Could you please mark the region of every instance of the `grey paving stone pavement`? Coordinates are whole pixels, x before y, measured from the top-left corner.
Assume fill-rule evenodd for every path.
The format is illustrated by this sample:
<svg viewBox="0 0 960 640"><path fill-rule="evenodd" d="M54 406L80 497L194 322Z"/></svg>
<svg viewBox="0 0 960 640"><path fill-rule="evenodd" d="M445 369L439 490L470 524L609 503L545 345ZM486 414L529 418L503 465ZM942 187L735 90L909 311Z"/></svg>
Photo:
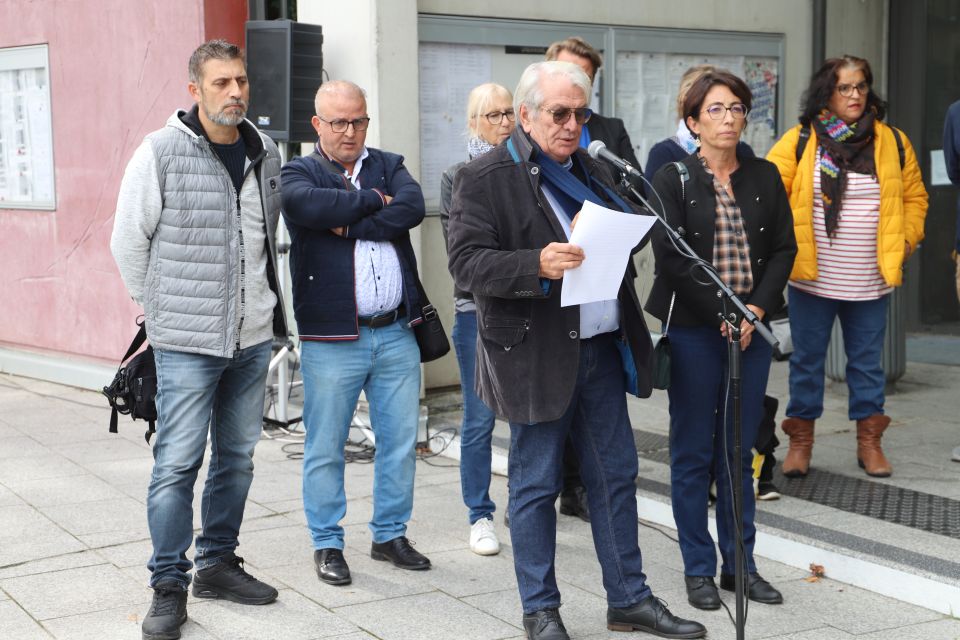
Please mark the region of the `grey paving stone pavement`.
<svg viewBox="0 0 960 640"><path fill-rule="evenodd" d="M509 535L499 516L506 504L506 479L495 475L490 493L498 505L497 526L504 548L498 556L480 557L469 552L467 519L455 460L440 457L418 462L415 506L408 535L435 565L427 572L406 572L369 557L373 466L347 464L346 554L354 577L353 585L334 587L318 582L302 511L299 460L287 458L291 446L283 438L263 439L257 447L255 476L238 549L252 573L278 586L278 602L257 608L190 597L184 640L268 639L403 640L519 640L523 635ZM136 639L151 596L145 565L151 551L144 504L152 457L140 424L121 419L121 434L107 433L108 412L99 394L0 374L0 638L14 640L51 639ZM805 570L761 559L762 572L785 593L783 606L750 606L745 637L775 640L825 640L960 639L960 619L825 578L811 583ZM955 389L960 389L960 368L914 364L888 402L897 421L890 434L896 472L891 484L953 497L960 495L960 466L944 458L960 439ZM588 523L559 516L557 573L564 599L562 613L573 639L622 639L626 636L605 629L605 599ZM704 622L714 640L737 637L726 611L702 612L688 606L682 583L682 565L673 530L641 521L639 534L650 584L677 614ZM853 439L841 386L831 387L822 431L818 423L815 464L836 473L856 474ZM783 517L803 518L829 528L870 529L869 520L804 501L786 499L760 507ZM953 553L955 542L883 522L877 535L913 541L902 546L924 553ZM629 404L635 428L666 434L666 397L661 394ZM661 482L670 482L666 465L641 459L641 473ZM786 367L775 364L771 388L784 398ZM732 594L722 592L723 601L733 609Z"/></svg>

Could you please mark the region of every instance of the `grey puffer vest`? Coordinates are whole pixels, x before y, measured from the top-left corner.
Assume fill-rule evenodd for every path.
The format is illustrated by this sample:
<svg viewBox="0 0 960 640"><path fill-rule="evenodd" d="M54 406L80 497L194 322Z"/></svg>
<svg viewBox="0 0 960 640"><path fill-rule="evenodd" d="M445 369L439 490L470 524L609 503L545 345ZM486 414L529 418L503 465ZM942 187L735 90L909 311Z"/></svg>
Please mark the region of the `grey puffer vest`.
<svg viewBox="0 0 960 640"><path fill-rule="evenodd" d="M281 206L279 153L275 144L247 122L241 123L241 133L249 140L259 140L262 148L253 168L257 184L249 175L239 196L226 170L206 139L193 132L180 119L181 111L170 117L166 127L148 136L154 151L163 206L158 225L151 241L150 258L145 283L144 305L149 341L155 348L232 358L235 350L287 333L280 293L276 283L275 234ZM247 283L250 267L245 265L244 237L242 221L254 215L264 220L267 289L263 282Z"/></svg>

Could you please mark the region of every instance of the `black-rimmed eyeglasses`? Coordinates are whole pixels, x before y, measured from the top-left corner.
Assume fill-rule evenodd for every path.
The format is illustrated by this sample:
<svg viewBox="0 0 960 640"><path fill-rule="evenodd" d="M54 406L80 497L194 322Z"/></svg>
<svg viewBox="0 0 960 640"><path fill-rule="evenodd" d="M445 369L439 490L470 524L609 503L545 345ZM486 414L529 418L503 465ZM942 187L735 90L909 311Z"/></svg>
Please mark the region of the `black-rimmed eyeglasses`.
<svg viewBox="0 0 960 640"><path fill-rule="evenodd" d="M843 97L848 97L852 96L854 89L862 96L867 94L870 89L870 85L864 81L857 84L838 84L836 88L839 94Z"/></svg>
<svg viewBox="0 0 960 640"><path fill-rule="evenodd" d="M718 103L714 103L702 111L709 115L711 119L720 120L725 116L728 110L735 119L741 119L745 118L749 110L745 104L741 103L735 103L729 106Z"/></svg>
<svg viewBox="0 0 960 640"><path fill-rule="evenodd" d="M589 107L575 108L566 108L552 109L541 107L542 110L552 115L554 124L563 125L567 123L572 113L577 124L581 125L587 122L592 115L592 111Z"/></svg>
<svg viewBox="0 0 960 640"><path fill-rule="evenodd" d="M367 129L370 121L369 117L358 118L351 120L342 119L328 120L318 115L318 119L328 124L333 132L338 133L342 133L346 132L349 126L353 126L355 132L363 131Z"/></svg>
<svg viewBox="0 0 960 640"><path fill-rule="evenodd" d="M499 125L505 116L508 122L515 122L515 113L513 109L509 109L504 111L492 111L482 115L491 125Z"/></svg>

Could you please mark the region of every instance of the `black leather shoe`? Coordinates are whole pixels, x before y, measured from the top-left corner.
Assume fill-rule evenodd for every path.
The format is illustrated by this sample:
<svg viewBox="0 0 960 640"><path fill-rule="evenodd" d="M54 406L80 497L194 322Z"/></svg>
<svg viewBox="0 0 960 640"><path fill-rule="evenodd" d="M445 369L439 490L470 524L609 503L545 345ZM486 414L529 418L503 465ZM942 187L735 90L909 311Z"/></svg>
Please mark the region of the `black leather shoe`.
<svg viewBox="0 0 960 640"><path fill-rule="evenodd" d="M523 619L523 626L527 636L528 640L570 640L557 609L546 609L530 614L524 614Z"/></svg>
<svg viewBox="0 0 960 640"><path fill-rule="evenodd" d="M590 522L590 514L585 487L579 486L563 492L560 498L560 506L559 510L561 514L565 515L578 517L585 522Z"/></svg>
<svg viewBox="0 0 960 640"><path fill-rule="evenodd" d="M241 604L258 605L271 603L279 596L276 589L248 574L243 567L243 558L230 553L217 564L196 572L193 584L193 595L198 598L221 598Z"/></svg>
<svg viewBox="0 0 960 640"><path fill-rule="evenodd" d="M705 637L707 629L700 623L683 619L672 614L661 600L651 595L632 607L621 609L609 607L607 613L607 628L612 631L643 631L667 638L688 639Z"/></svg>
<svg viewBox="0 0 960 640"><path fill-rule="evenodd" d="M751 600L759 603L768 604L782 604L783 600L782 594L768 582L757 573L752 573L748 575L747 583L748 587L747 592L747 597ZM720 588L729 591L735 591L735 576L730 574L721 574L720 581Z"/></svg>
<svg viewBox="0 0 960 640"><path fill-rule="evenodd" d="M343 554L342 550L334 548L327 548L323 549L315 550L314 558L317 574L320 580L328 584L335 585L346 585L351 583L351 577L349 568Z"/></svg>
<svg viewBox="0 0 960 640"><path fill-rule="evenodd" d="M685 576L684 579L689 603L696 608L703 610L713 610L721 608L721 601L713 576Z"/></svg>
<svg viewBox="0 0 960 640"><path fill-rule="evenodd" d="M389 561L399 568L410 570L426 570L431 568L430 560L414 549L406 537L401 536L383 543L372 543L371 556L374 560Z"/></svg>
<svg viewBox="0 0 960 640"><path fill-rule="evenodd" d="M184 586L174 580L155 585L151 606L142 623L142 640L176 640L182 637L180 628L187 620L186 604L187 600L187 592Z"/></svg>

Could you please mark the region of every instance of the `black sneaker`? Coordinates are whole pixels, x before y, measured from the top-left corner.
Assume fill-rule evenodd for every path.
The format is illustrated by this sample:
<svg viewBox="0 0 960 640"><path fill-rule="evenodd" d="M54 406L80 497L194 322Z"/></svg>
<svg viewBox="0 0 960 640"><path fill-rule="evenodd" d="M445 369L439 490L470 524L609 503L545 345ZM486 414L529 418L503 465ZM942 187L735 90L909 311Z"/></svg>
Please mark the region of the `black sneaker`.
<svg viewBox="0 0 960 640"><path fill-rule="evenodd" d="M241 604L258 605L267 604L276 600L278 593L276 589L248 574L243 568L243 558L230 553L217 564L197 571L193 583L193 595L198 598L221 598Z"/></svg>
<svg viewBox="0 0 960 640"><path fill-rule="evenodd" d="M159 583L155 586L151 606L142 624L142 640L176 640L182 637L180 628L187 620L186 604L187 600L187 591L180 583L173 581Z"/></svg>
<svg viewBox="0 0 960 640"><path fill-rule="evenodd" d="M771 481L760 480L758 484L757 493L757 499L763 501L770 501L780 499L781 495L776 485Z"/></svg>

